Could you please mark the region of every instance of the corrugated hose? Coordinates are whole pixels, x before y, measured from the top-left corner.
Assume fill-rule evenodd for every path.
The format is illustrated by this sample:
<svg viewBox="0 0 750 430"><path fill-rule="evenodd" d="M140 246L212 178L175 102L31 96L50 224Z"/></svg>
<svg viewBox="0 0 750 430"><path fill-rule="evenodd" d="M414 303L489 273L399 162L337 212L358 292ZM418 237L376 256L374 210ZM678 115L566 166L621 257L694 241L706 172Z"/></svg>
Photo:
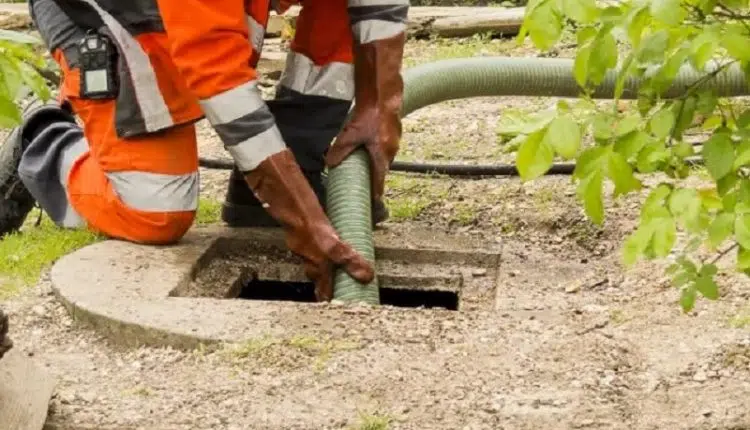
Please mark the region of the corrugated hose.
<svg viewBox="0 0 750 430"><path fill-rule="evenodd" d="M402 117L423 107L448 100L490 96L576 97L582 92L573 75L573 59L483 57L477 58L444 60L418 66L404 71L405 88ZM339 166L330 170L327 209L331 222L343 240L374 264L375 258L370 209L371 205L370 172L368 156L364 150L357 150ZM721 69L718 64L710 64L708 72L700 72L688 67L681 69L673 84L661 97L668 98L680 97L689 89L710 88L719 97L750 95L745 75L737 64ZM342 270L338 270L335 277L334 300L351 301L379 304L379 290L376 280L370 285L362 285ZM617 72L611 71L592 96L599 99L613 99ZM622 99L633 99L637 97L639 80L629 79L625 83ZM713 70L718 72L710 80L703 77ZM558 170L571 171L571 166Z"/></svg>

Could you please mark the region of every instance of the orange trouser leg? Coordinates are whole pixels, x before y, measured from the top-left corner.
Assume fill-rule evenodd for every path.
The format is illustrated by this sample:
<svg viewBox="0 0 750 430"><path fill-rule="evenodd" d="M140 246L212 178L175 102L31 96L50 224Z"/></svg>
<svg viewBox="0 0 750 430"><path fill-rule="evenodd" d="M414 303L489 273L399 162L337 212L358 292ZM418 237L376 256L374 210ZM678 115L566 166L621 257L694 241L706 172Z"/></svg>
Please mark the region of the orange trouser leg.
<svg viewBox="0 0 750 430"><path fill-rule="evenodd" d="M111 237L140 243L159 244L171 243L180 239L193 223L197 207L198 187L198 159L195 129L193 125L182 126L144 137L119 139L114 127L115 102L111 100L85 100L78 97L79 79L78 70L70 70L59 51L55 56L64 73L62 97L68 100L81 120L89 149L74 162L67 178L67 192L70 204L92 229Z"/></svg>

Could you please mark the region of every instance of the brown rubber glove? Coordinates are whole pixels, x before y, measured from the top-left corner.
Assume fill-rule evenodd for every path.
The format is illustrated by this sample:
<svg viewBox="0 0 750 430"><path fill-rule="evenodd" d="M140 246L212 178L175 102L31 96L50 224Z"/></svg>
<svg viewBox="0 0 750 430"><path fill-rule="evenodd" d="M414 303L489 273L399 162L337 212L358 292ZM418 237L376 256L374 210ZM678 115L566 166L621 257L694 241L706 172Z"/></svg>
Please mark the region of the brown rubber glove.
<svg viewBox="0 0 750 430"><path fill-rule="evenodd" d="M401 118L401 111L403 95L403 80L400 74L406 37L405 32L395 36L365 44L355 43L354 49L355 79L355 105L352 118L338 135L326 158L328 168L337 166L357 148L364 145L370 156L373 200L379 201L383 198L385 177L399 149L399 142L402 133Z"/></svg>
<svg viewBox="0 0 750 430"><path fill-rule="evenodd" d="M374 271L371 265L348 245L341 241L325 214L318 199L302 173L291 151L287 149L267 158L255 169L245 174L246 181L270 215L280 222L286 232L286 243L290 250L304 259L306 275L315 283L316 298L320 301L330 301L333 296L333 271L336 266L341 266L349 275L365 285L374 279Z"/></svg>

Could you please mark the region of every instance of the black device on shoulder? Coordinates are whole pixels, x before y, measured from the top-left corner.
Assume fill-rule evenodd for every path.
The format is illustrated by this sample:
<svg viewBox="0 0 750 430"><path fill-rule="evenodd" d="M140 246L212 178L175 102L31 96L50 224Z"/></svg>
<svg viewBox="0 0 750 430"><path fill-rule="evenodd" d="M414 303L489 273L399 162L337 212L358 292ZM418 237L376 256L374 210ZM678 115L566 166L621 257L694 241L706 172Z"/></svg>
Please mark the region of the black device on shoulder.
<svg viewBox="0 0 750 430"><path fill-rule="evenodd" d="M80 97L86 99L106 99L115 98L118 93L118 86L116 70L116 56L117 52L111 41L106 36L96 33L89 33L78 43L79 58L81 78Z"/></svg>

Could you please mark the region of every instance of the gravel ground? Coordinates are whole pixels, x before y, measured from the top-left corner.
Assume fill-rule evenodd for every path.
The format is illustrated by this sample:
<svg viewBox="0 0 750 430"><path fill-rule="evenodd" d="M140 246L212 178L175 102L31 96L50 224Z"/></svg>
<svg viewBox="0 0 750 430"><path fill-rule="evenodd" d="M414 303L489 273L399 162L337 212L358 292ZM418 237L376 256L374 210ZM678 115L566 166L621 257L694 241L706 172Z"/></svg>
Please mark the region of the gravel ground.
<svg viewBox="0 0 750 430"><path fill-rule="evenodd" d="M515 179L461 180L391 174L387 199L395 216L383 227L398 232L417 226L503 243L503 260L495 312L396 312L364 309L342 336L309 341L305 346L283 339L254 340L240 349L229 347L214 351L179 351L155 348L119 350L87 327L80 327L54 299L47 278L3 304L11 317L11 335L17 347L57 376L59 383L51 405L49 428L58 429L388 429L537 429L541 428L656 429L750 428L750 332L737 321L749 320L747 302L750 290L746 280L725 275L719 302L701 301L690 316L679 312L676 292L662 283L662 265L644 263L627 272L619 264L619 244L636 222L638 196L608 204L606 224L600 228L588 223L575 199L569 177L548 177L526 185ZM512 159L498 143L495 131L498 115L509 107L532 110L555 103L548 99L485 99L443 103L423 109L406 119L401 160L462 160L473 163ZM506 41L458 43L412 42L408 48L409 64L463 53L523 55L530 51ZM229 172L202 171L203 195L221 200ZM199 123L201 154L226 157L211 129ZM388 326L401 319L415 322L408 333L393 333ZM326 306L320 306L320 319L309 323L340 328L342 324L325 318ZM371 330L383 334L362 340L355 334Z"/></svg>

